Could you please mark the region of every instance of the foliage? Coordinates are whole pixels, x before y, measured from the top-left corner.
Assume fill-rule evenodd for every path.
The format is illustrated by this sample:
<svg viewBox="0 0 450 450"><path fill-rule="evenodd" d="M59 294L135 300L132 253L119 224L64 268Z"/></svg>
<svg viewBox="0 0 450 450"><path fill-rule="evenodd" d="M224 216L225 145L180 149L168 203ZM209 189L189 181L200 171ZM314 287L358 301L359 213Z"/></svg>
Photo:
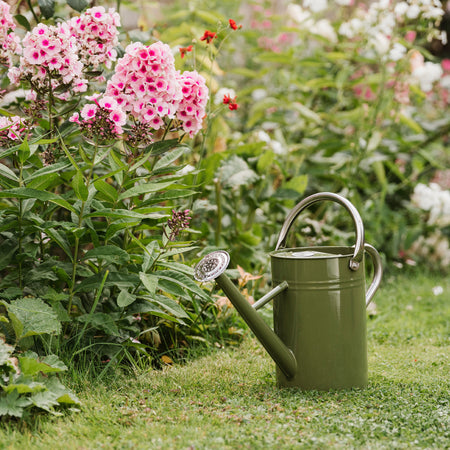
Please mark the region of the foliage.
<svg viewBox="0 0 450 450"><path fill-rule="evenodd" d="M0 417L7 418L27 418L35 411L45 411L55 415L60 413L56 409L62 406L74 406L80 403L76 396L59 381L56 374L67 370L66 365L55 355L40 357L33 351L18 352L17 348L31 336L55 335L60 333L61 327L55 312L42 300L37 298L20 298L9 303L1 301L7 313L0 315L1 326L14 334L15 345L7 344L4 337L0 335Z"/></svg>
<svg viewBox="0 0 450 450"><path fill-rule="evenodd" d="M339 192L355 204L365 222L367 239L383 253L387 261L426 263L412 245L422 234L426 237L438 229L445 241L449 235L448 226L431 228L424 225L424 215L410 202L416 184L443 179L442 188L449 189L444 170L448 165L448 118L441 113L448 105L448 62L431 53L443 37L439 27L444 9L423 3L416 12L413 2L372 2L368 4L348 2L325 2L300 4L288 2L209 2L206 12L198 2L190 1L188 9L177 3L167 17L175 26L166 31L173 39L202 20L205 27L224 22L230 16L243 25L235 42L229 45L225 39L213 41L211 45L228 49L217 57L217 67L229 67L232 59L235 68L226 72L219 84L237 97L238 109L218 117L211 125L208 148L213 150L201 159L203 190L195 196L194 209L202 214L197 223L206 244L231 249L233 262L257 270L265 264L267 251L273 249L282 222L291 208L305 195L319 191ZM351 225L341 212L323 206L308 217L302 216L301 239L316 244L345 240L351 243ZM448 270L448 250L440 266L444 270ZM226 90L222 88L216 91L219 103ZM198 58L191 57L194 66Z"/></svg>
<svg viewBox="0 0 450 450"><path fill-rule="evenodd" d="M190 232L195 238L195 230L189 228L190 219L189 200L197 191L196 170L188 163L192 157L192 147L203 141L202 121L206 113L208 92L205 80L196 70L177 71L170 47L148 33L137 34L140 39L130 43L128 33L119 33L120 17L114 10L95 7L64 21L61 17L69 12L56 2L39 1L40 14L33 11L34 25L17 14L4 31L16 45L1 49L5 52L2 86L7 87L0 118L0 246L0 295L5 301L14 329L19 337L28 337L27 317L19 315L12 305L27 297L28 312L32 310L30 302L46 303L48 312L39 309L39 314L54 314L55 327L62 327L65 332L52 339L37 339L32 344L39 353L57 353L72 365L87 351L92 355L87 370L102 369L125 359L160 366L162 358L183 358L189 347L200 341L207 345L237 338L218 322L219 310L207 292L193 281L191 268L184 260L198 251L194 241L181 239L182 233ZM77 10L83 10L85 3L68 1L68 5Z"/></svg>

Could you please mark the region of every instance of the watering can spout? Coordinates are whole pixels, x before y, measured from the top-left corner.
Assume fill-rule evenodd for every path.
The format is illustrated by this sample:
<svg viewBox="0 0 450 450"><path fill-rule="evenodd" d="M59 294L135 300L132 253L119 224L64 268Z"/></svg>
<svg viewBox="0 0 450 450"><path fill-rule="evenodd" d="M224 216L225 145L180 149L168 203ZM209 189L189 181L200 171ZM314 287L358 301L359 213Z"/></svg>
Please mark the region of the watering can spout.
<svg viewBox="0 0 450 450"><path fill-rule="evenodd" d="M252 306L232 282L224 273L228 265L230 258L227 252L223 251L216 251L207 255L196 265L194 278L198 281L209 281L214 279L227 296L231 302L280 369L288 379L294 377L297 371L297 361L293 353L282 341L277 335L265 322L255 310L262 306L289 286L285 282L277 286Z"/></svg>

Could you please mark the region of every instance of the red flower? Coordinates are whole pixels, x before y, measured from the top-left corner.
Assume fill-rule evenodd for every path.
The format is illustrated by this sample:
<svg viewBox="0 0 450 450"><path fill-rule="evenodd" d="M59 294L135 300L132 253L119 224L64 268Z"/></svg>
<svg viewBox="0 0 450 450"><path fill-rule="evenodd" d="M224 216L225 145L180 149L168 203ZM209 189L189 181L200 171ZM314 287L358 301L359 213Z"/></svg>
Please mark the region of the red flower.
<svg viewBox="0 0 450 450"><path fill-rule="evenodd" d="M233 19L229 19L229 24L232 29L235 30L242 28L242 25L239 25L239 27Z"/></svg>
<svg viewBox="0 0 450 450"><path fill-rule="evenodd" d="M190 45L187 47L180 47L179 49L181 56L181 58L184 58L185 54L192 51L193 47L194 46Z"/></svg>
<svg viewBox="0 0 450 450"><path fill-rule="evenodd" d="M236 101L237 97L236 96L232 99L230 96L230 95L225 94L223 100L223 104L228 104L229 109L232 110L236 110L240 107L239 106Z"/></svg>
<svg viewBox="0 0 450 450"><path fill-rule="evenodd" d="M213 39L217 37L217 34L208 30L207 29L204 33L204 35L199 39L202 41L206 40L206 43L209 44Z"/></svg>

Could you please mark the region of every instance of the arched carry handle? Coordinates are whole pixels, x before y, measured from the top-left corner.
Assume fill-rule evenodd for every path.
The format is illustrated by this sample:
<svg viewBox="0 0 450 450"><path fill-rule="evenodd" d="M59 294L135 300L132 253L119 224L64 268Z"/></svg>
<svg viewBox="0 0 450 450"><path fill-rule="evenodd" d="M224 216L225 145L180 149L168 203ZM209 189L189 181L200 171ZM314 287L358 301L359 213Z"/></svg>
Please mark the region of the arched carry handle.
<svg viewBox="0 0 450 450"><path fill-rule="evenodd" d="M380 284L382 277L383 270L382 269L382 264L380 256L376 249L371 245L365 242L364 248L371 257L373 264L374 270L373 279L366 293L366 307L369 305L374 295Z"/></svg>
<svg viewBox="0 0 450 450"><path fill-rule="evenodd" d="M337 194L328 192L324 192L320 193L314 194L304 199L294 207L287 217L281 229L275 250L285 247L286 238L292 224L296 218L304 209L317 202L327 200L333 201L338 203L345 207L352 217L355 228L356 236L356 240L354 253L349 265L350 269L355 271L358 270L361 261L362 261L364 250L364 226L361 218L357 210L350 201Z"/></svg>

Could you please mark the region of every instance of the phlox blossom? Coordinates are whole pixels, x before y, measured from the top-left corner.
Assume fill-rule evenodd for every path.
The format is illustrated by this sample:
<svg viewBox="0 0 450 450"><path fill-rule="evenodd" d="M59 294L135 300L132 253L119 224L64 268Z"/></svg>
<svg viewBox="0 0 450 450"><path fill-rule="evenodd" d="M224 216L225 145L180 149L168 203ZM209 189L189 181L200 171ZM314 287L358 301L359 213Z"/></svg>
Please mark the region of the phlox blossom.
<svg viewBox="0 0 450 450"><path fill-rule="evenodd" d="M192 137L201 129L203 119L206 113L206 107L208 99L208 89L205 82L205 79L195 71L186 71L179 76L178 80L181 86L183 98L179 104L176 117L181 121L183 129L186 132Z"/></svg>
<svg viewBox="0 0 450 450"><path fill-rule="evenodd" d="M138 42L127 46L124 57L120 58L117 63L114 74L107 85L106 95L113 97L125 112L129 113L138 121L152 124L153 129L158 130L163 124L162 117L174 118L179 104L183 97L174 63L174 57L169 46L159 41L148 46Z"/></svg>
<svg viewBox="0 0 450 450"><path fill-rule="evenodd" d="M107 96L96 95L86 97L89 101L93 99L94 103L84 105L80 112L74 113L69 120L79 125L84 133L90 138L102 142L117 139L123 132L123 127L126 123L127 119L127 115L118 104L114 98Z"/></svg>
<svg viewBox="0 0 450 450"><path fill-rule="evenodd" d="M79 56L81 61L85 66L92 67L94 70L98 68L100 64L105 64L106 68L111 68L111 63L117 59L117 52L114 47L118 46L118 38L119 32L117 28L120 26L120 15L111 7L107 12L103 6L97 6L86 10L85 13L71 19L68 23L71 34L76 37L79 50Z"/></svg>
<svg viewBox="0 0 450 450"><path fill-rule="evenodd" d="M0 64L11 67L12 63L11 58L12 54L16 53L20 53L21 49L20 43L20 39L14 32L16 25L10 12L10 6L2 0L0 0Z"/></svg>
<svg viewBox="0 0 450 450"><path fill-rule="evenodd" d="M84 92L87 88L87 81L82 76L83 65L78 58L75 38L71 36L67 24L63 23L53 26L48 26L42 23L26 34L22 42L23 50L19 67L10 68L8 75L12 84L17 84L24 79L30 82L32 88L38 92L47 92L49 78L53 89L57 88L62 85L67 85L75 92Z"/></svg>
<svg viewBox="0 0 450 450"><path fill-rule="evenodd" d="M8 117L4 116L0 116L0 143L7 141L16 141L21 139L21 134L25 129L23 122L23 119L19 116L14 116Z"/></svg>

